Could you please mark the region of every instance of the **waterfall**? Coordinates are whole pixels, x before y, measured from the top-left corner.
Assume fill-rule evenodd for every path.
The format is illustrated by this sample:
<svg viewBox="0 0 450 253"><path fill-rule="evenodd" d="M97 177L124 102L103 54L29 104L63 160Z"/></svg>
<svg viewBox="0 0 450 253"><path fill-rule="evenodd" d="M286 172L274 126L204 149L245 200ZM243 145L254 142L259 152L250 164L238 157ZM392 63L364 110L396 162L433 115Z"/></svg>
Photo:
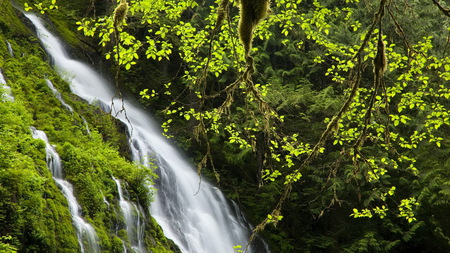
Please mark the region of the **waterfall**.
<svg viewBox="0 0 450 253"><path fill-rule="evenodd" d="M111 204L107 201L105 196L101 190L101 192L102 198L104 203L107 205L109 211L110 205Z"/></svg>
<svg viewBox="0 0 450 253"><path fill-rule="evenodd" d="M123 194L123 190L121 184L119 180L113 177L113 179L116 183L119 195L119 202L124 220L129 241L133 250L138 253L142 253L146 252L144 245L144 240L143 240L145 228L142 209L141 207L129 201L125 200Z"/></svg>
<svg viewBox="0 0 450 253"><path fill-rule="evenodd" d="M2 85L6 85L7 84L2 72L0 68L0 84Z"/></svg>
<svg viewBox="0 0 450 253"><path fill-rule="evenodd" d="M11 45L8 40L6 40L7 48L9 53L11 57L14 57L14 52Z"/></svg>
<svg viewBox="0 0 450 253"><path fill-rule="evenodd" d="M64 101L60 92L55 88L53 84L49 79L45 79L46 82L48 87L50 88L52 92L59 101L60 101L64 108L72 113L73 113L73 108ZM85 126L86 131L90 136L90 130L88 124L86 120L83 116L80 116Z"/></svg>
<svg viewBox="0 0 450 253"><path fill-rule="evenodd" d="M64 108L72 113L73 113L73 108L65 102L61 95L61 93L55 88L53 84L49 79L45 79L46 82L48 87L50 88L52 92L59 101L60 101Z"/></svg>
<svg viewBox="0 0 450 253"><path fill-rule="evenodd" d="M31 127L33 138L45 141L46 145L46 158L47 166L51 172L56 184L58 185L68 202L69 208L74 226L77 232L78 241L82 253L87 252L100 252L97 236L94 228L81 217L81 209L73 193L73 188L70 183L63 179L63 170L61 160L58 154L54 148L49 142L47 136L44 132L33 127Z"/></svg>
<svg viewBox="0 0 450 253"><path fill-rule="evenodd" d="M234 204L227 200L222 192L204 179L200 180L196 172L179 151L170 144L162 135L159 127L144 109L130 99L120 100L113 100L114 94L113 86L89 66L79 61L70 58L64 49L61 42L45 28L40 18L30 13L24 13L36 27L37 35L45 49L52 58L52 62L57 71L70 83L72 92L90 102L95 102L105 108L110 104L111 113L127 125L130 136L130 140L133 159L147 166L152 162L151 157L159 168L157 172L159 176L155 186L159 191L150 207L152 215L162 227L165 235L176 243L184 253L227 253L234 252L233 246L246 244L251 232L251 227L246 221L239 209L235 208ZM250 247L249 252L270 252L265 244L261 242L261 248ZM123 102L126 109L126 115L120 110Z"/></svg>
<svg viewBox="0 0 450 253"><path fill-rule="evenodd" d="M14 101L14 97L12 95L11 88L8 86L6 81L0 68L0 88L2 89L2 93L0 97L2 101Z"/></svg>

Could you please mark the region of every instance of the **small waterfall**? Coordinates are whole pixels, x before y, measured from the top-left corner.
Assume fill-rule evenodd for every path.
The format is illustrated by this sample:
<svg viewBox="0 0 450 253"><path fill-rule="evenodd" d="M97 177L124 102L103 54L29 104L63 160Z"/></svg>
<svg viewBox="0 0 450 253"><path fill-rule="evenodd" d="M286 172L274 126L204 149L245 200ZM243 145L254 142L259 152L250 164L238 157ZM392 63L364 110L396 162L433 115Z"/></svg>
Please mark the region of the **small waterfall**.
<svg viewBox="0 0 450 253"><path fill-rule="evenodd" d="M234 251L233 246L246 244L252 229L245 219L240 210L227 200L219 189L203 179L199 187L199 177L194 169L177 149L173 147L161 133L161 129L144 109L131 100L125 98L123 102L126 109L126 115L121 111L122 101L116 99L110 112L133 130L131 136L131 148L134 160L148 166L149 158L154 158L159 168L158 172L160 177L156 182L157 194L155 200L151 205L151 213L162 227L166 236L174 241L184 253L229 253ZM109 83L88 65L69 57L59 40L45 28L42 21L35 14L25 13L25 16L29 18L36 28L38 37L48 53L52 58L54 65L58 72L70 82L72 92L86 100L108 107L114 95L113 85ZM248 251L261 253L270 252L266 244L262 242L262 248L256 249L252 244ZM66 73L71 73L70 78Z"/></svg>
<svg viewBox="0 0 450 253"><path fill-rule="evenodd" d="M38 130L32 126L31 128L33 138L45 141L46 145L46 158L47 166L51 172L56 183L60 188L63 194L66 198L68 202L69 208L72 218L73 224L77 232L78 241L82 253L87 252L101 252L98 243L98 239L94 228L81 217L81 209L73 193L73 188L71 184L63 179L63 170L61 160L54 147L50 145L49 141L45 132Z"/></svg>
<svg viewBox="0 0 450 253"><path fill-rule="evenodd" d="M89 126L86 120L83 116L80 116L83 121L83 122L85 126L86 132L88 135L92 135L91 134L89 127Z"/></svg>
<svg viewBox="0 0 450 253"><path fill-rule="evenodd" d="M45 79L46 82L48 87L50 88L52 92L59 101L60 101L64 108L72 113L74 111L72 107L66 103L62 97L61 93L55 88L53 84L49 79ZM83 116L80 116L84 123L87 134L89 135L91 134L90 131L88 124L86 120Z"/></svg>
<svg viewBox="0 0 450 253"><path fill-rule="evenodd" d="M123 253L128 253L128 250L127 250L125 242L122 240L122 244L124 251Z"/></svg>
<svg viewBox="0 0 450 253"><path fill-rule="evenodd" d="M7 84L2 72L0 68L0 84L5 85Z"/></svg>
<svg viewBox="0 0 450 253"><path fill-rule="evenodd" d="M63 98L62 97L61 93L55 88L53 84L49 79L45 79L46 82L48 87L49 87L56 98L60 101L64 108L72 113L73 113L73 108L65 102Z"/></svg>
<svg viewBox="0 0 450 253"><path fill-rule="evenodd" d="M116 183L119 195L119 202L124 220L129 241L134 252L140 253L144 253L146 252L144 244L144 236L145 226L142 209L141 207L129 201L125 200L122 189L121 184L119 180L113 177L113 179Z"/></svg>
<svg viewBox="0 0 450 253"><path fill-rule="evenodd" d="M9 101L13 102L14 101L14 97L12 95L11 88L8 86L6 81L2 73L2 71L0 68L0 88L2 89L2 93L0 97L2 101L7 102L5 101Z"/></svg>
<svg viewBox="0 0 450 253"><path fill-rule="evenodd" d="M108 209L110 208L110 203L107 201L105 196L101 190L101 192L102 198L104 203L107 205Z"/></svg>
<svg viewBox="0 0 450 253"><path fill-rule="evenodd" d="M8 40L6 40L7 48L9 53L11 57L14 57L14 52L11 45Z"/></svg>

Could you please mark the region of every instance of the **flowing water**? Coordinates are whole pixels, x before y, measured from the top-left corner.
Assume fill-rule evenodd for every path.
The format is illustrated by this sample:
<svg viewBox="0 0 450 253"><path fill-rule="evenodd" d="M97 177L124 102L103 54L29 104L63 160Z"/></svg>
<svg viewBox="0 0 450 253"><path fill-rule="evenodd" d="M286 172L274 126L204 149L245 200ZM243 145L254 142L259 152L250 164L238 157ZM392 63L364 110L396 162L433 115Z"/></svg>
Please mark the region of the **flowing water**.
<svg viewBox="0 0 450 253"><path fill-rule="evenodd" d="M33 138L45 141L46 145L46 158L47 166L51 172L53 178L68 202L69 208L74 226L77 232L78 242L82 252L101 252L98 243L98 239L94 228L81 217L81 209L73 193L73 188L70 183L63 179L63 170L61 160L58 154L54 148L49 142L47 136L44 132L33 127L31 127Z"/></svg>
<svg viewBox="0 0 450 253"><path fill-rule="evenodd" d="M73 113L73 108L65 102L61 95L61 93L56 89L51 81L47 79L45 79L47 86L50 88L52 92L59 101L60 101L64 108L72 113Z"/></svg>
<svg viewBox="0 0 450 253"><path fill-rule="evenodd" d="M134 252L141 253L146 252L143 242L143 238L145 229L144 219L142 209L141 207L129 201L124 198L123 190L121 184L119 180L113 177L113 179L116 183L119 195L119 202L124 220L129 241Z"/></svg>
<svg viewBox="0 0 450 253"><path fill-rule="evenodd" d="M7 48L9 53L11 57L14 57L14 52L11 45L8 40L6 40Z"/></svg>
<svg viewBox="0 0 450 253"><path fill-rule="evenodd" d="M112 85L103 78L89 66L68 56L61 42L45 28L40 18L30 13L24 13L36 27L38 37L51 57L55 68L71 85L72 92L90 102L99 104L104 109L110 108L111 113L127 125L130 137L132 156L134 160L148 166L152 163L156 164L159 168L156 173L160 174L155 186L158 190L154 201L151 205L151 214L163 228L164 234L175 242L184 253L229 253L234 252L233 245L245 245L251 232L251 228L236 205L225 198L222 192L204 179L199 183L200 179L192 166L177 149L172 146L162 135L159 127L147 112L130 100L126 99L122 101L117 99L113 100L115 93ZM250 248L248 252L269 252L267 246L261 241L258 248L254 246ZM126 115L121 110L123 101Z"/></svg>
<svg viewBox="0 0 450 253"><path fill-rule="evenodd" d="M3 74L0 68L0 87L2 90L2 94L0 95L0 99L3 101L14 101L14 97L12 95L11 88L8 86L4 76L3 75Z"/></svg>
<svg viewBox="0 0 450 253"><path fill-rule="evenodd" d="M1 70L0 68L0 84L4 86L5 85L7 84L4 76L3 75L2 71Z"/></svg>
<svg viewBox="0 0 450 253"><path fill-rule="evenodd" d="M47 79L45 79L46 82L48 87L50 88L52 92L59 101L60 101L64 108L72 113L73 113L73 108L64 101L60 92L56 89L51 81ZM86 131L90 136L90 130L88 124L86 120L82 115L81 118L82 119L85 126Z"/></svg>

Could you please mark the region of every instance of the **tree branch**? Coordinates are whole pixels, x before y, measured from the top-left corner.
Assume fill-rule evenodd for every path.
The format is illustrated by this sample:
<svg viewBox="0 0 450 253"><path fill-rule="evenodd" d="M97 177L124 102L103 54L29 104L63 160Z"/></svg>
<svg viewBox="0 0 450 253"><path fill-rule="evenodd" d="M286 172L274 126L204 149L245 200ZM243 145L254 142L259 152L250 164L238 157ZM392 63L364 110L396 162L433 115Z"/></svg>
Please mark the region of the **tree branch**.
<svg viewBox="0 0 450 253"><path fill-rule="evenodd" d="M450 17L450 9L446 9L436 0L432 0L435 5L440 9L443 14L449 17Z"/></svg>

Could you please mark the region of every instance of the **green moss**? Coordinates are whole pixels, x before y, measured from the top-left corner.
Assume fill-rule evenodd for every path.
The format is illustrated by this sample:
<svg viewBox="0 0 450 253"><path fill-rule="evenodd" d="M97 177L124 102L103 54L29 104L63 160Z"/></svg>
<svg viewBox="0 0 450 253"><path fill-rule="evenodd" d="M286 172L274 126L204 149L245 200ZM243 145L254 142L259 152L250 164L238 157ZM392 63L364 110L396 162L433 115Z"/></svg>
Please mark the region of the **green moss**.
<svg viewBox="0 0 450 253"><path fill-rule="evenodd" d="M111 252L116 253L120 253L124 252L124 246L122 241L119 237L115 236L114 236L112 240L112 245L111 250L112 248Z"/></svg>
<svg viewBox="0 0 450 253"><path fill-rule="evenodd" d="M2 11L2 15L0 15L0 31L2 31L2 33L10 35L29 34L29 30L26 27L20 20L17 15L17 9L16 11L10 2L5 0L0 2L0 8Z"/></svg>

